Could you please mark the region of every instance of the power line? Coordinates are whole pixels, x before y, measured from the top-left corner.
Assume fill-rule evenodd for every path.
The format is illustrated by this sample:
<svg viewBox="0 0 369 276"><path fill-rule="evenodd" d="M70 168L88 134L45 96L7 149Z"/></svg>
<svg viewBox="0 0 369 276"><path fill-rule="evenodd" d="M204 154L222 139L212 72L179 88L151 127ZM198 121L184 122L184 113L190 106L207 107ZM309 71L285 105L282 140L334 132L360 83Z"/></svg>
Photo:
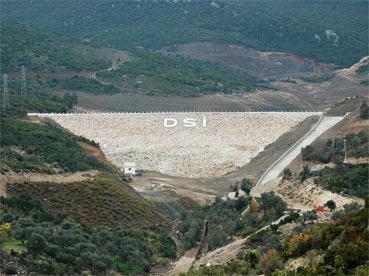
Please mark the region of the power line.
<svg viewBox="0 0 369 276"><path fill-rule="evenodd" d="M21 86L21 90L22 94L26 94L27 92L26 74L26 70L24 65L22 65L22 75Z"/></svg>

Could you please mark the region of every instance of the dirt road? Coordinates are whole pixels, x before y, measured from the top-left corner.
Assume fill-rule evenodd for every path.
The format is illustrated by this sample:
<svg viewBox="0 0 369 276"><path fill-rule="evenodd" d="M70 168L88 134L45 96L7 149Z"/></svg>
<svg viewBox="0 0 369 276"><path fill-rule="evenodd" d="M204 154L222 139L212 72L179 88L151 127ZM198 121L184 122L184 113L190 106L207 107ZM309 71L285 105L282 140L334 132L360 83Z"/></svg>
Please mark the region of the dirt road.
<svg viewBox="0 0 369 276"><path fill-rule="evenodd" d="M223 264L233 259L237 258L237 253L244 247L247 240L254 235L264 230L269 229L270 225L266 225L248 236L244 238L238 239L224 246L209 252L203 256L197 261L195 259L195 254L193 249L189 251L175 263L172 269L169 274L172 275L178 275L181 273L187 272L191 267L192 263L195 269L202 265L214 265ZM287 216L286 214L270 224L278 224L281 220Z"/></svg>
<svg viewBox="0 0 369 276"><path fill-rule="evenodd" d="M50 182L67 183L78 182L88 180L94 177L99 172L95 170L91 170L89 171L78 172L72 173L56 174L50 175L38 173L11 174L4 175L0 175L0 181L4 181L6 183L27 182Z"/></svg>

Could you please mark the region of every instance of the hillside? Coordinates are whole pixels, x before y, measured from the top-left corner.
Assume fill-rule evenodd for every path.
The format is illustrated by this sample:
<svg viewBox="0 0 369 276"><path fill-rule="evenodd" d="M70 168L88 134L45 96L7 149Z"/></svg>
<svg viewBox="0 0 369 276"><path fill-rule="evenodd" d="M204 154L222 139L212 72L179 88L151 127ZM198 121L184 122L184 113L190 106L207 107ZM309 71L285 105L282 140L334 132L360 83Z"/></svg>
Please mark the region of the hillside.
<svg viewBox="0 0 369 276"><path fill-rule="evenodd" d="M313 212L307 212L302 216L297 213L291 215L277 225L271 226L269 230L264 230L249 238L242 246L238 246L239 250L237 257L225 264L201 266L183 275L284 275L367 275L369 271L368 263L369 259L368 251L369 247L367 230L368 212L368 201L365 208L358 210L357 206L352 205L348 206L340 217L334 217L334 222L313 224L312 221L316 221L319 215Z"/></svg>
<svg viewBox="0 0 369 276"><path fill-rule="evenodd" d="M110 168L100 162L95 158L87 154L77 142L86 142L96 146L97 144L86 139L67 133L63 130L46 122L42 123L38 122L21 121L13 118L3 118L0 122L2 132L1 141L1 155L2 163L0 168L2 173L7 172L39 172L50 173L82 171L94 169L99 169L105 171L110 171Z"/></svg>
<svg viewBox="0 0 369 276"><path fill-rule="evenodd" d="M27 275L31 274L42 275L80 275L87 272L97 275L105 275L109 273L121 273L126 275L147 273L151 267L158 263L165 263L175 256L175 243L160 228L153 231L134 230L124 227L110 228L99 225L99 227L92 227L62 215L49 213L37 202L28 197L14 197L6 198L0 197L0 205L2 212L1 237L0 244L2 261L0 265L1 274L11 275L18 274ZM89 211L88 208L79 211Z"/></svg>
<svg viewBox="0 0 369 276"><path fill-rule="evenodd" d="M240 93L253 91L257 89L272 89L271 85L266 81L252 77L244 73L207 62L166 56L162 54L141 50L120 51L115 49L94 47L78 40L40 30L36 28L7 21L2 21L1 30L2 35L1 54L1 66L4 72L9 73L10 87L12 91L20 88L20 69L22 65L26 65L26 76L28 80L28 90L39 94L40 90L49 94L56 91L83 91L93 94L108 94L132 92L153 95L198 96L211 93Z"/></svg>
<svg viewBox="0 0 369 276"><path fill-rule="evenodd" d="M70 182L48 182L46 176L44 182L20 182L8 183L6 186L6 192L8 196L13 197L29 196L36 201L40 202L44 210L55 215L60 214L70 219L88 224L92 226L98 226L117 227L147 229L165 221L164 217L160 215L154 210L154 206L141 197L131 188L116 177L99 174L91 177L87 177L85 181L75 181L74 183L72 178Z"/></svg>
<svg viewBox="0 0 369 276"><path fill-rule="evenodd" d="M43 120L32 120L24 113L33 111L66 112L75 102L75 95L66 94L61 98L30 89L27 94L21 94L11 86L10 105L1 105L0 168L0 237L1 255L0 274L79 274L86 271L99 275L112 271L127 274L147 273L157 263L165 263L176 256L176 245L168 234L169 228L164 225L168 220L156 207L133 190L127 183L128 179L107 161L96 143L70 133L53 123Z"/></svg>
<svg viewBox="0 0 369 276"><path fill-rule="evenodd" d="M112 56L108 51L91 47L83 44L77 40L68 38L55 34L46 32L29 26L23 25L8 21L2 19L1 24L1 67L3 73L9 72L20 71L20 66L25 65L28 71L47 72L51 73L57 71L83 71L93 71L109 67L111 63Z"/></svg>
<svg viewBox="0 0 369 276"><path fill-rule="evenodd" d="M111 83L126 90L146 92L150 95L196 96L213 93L222 93L226 94L251 92L257 89L273 89L269 82L250 76L245 73L208 62L191 60L182 58L169 57L165 55L139 51L133 51L131 54L133 60L124 63L116 70L99 72L96 76L106 82Z"/></svg>
<svg viewBox="0 0 369 276"><path fill-rule="evenodd" d="M70 36L90 41L103 45L121 48L128 48L140 46L149 49L159 49L165 46L200 41L215 41L239 44L265 51L288 52L341 66L349 66L367 54L368 27L367 20L368 1L293 1L284 0L272 1L177 1L173 0L161 1L95 1L87 1L60 1L5 1L2 6L2 16ZM42 18L33 14L43 14Z"/></svg>

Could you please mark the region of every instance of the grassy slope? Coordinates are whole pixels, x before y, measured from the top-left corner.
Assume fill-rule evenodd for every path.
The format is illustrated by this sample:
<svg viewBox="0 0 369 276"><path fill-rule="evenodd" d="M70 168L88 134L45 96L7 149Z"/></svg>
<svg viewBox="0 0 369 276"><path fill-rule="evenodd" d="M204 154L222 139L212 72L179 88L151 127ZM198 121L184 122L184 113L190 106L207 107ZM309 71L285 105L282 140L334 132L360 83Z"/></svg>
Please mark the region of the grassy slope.
<svg viewBox="0 0 369 276"><path fill-rule="evenodd" d="M158 214L150 203L137 194L134 190L117 178L111 175L105 175L101 174L94 177L94 179L82 182L60 183L50 183L46 182L38 183L19 183L7 184L7 193L11 196L23 196L27 195L40 202L44 209L48 212L55 214L60 213L70 218L95 226L100 226L138 228L146 228L154 226L165 221L163 217Z"/></svg>
<svg viewBox="0 0 369 276"><path fill-rule="evenodd" d="M272 1L158 1L95 1L71 1L67 3L63 1L8 1L3 4L3 16L33 24L40 27L65 34L83 38L87 37L98 43L120 47L130 47L141 46L152 49L158 49L164 46L195 41L222 41L241 44L268 51L286 51L307 57L315 58L320 61L330 62L343 66L351 65L367 53L368 26L367 21L367 1L288 1L284 0ZM339 35L338 41L334 42L335 38L326 34L325 30L331 30Z"/></svg>

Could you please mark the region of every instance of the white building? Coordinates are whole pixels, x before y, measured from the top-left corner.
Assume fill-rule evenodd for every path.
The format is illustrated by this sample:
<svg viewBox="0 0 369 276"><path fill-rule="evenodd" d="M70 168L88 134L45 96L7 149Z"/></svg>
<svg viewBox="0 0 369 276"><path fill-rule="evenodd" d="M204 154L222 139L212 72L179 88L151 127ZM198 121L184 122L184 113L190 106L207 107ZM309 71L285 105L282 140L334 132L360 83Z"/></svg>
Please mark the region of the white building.
<svg viewBox="0 0 369 276"><path fill-rule="evenodd" d="M123 166L123 170L124 174L128 174L135 175L136 173L135 163L133 162L124 162Z"/></svg>

